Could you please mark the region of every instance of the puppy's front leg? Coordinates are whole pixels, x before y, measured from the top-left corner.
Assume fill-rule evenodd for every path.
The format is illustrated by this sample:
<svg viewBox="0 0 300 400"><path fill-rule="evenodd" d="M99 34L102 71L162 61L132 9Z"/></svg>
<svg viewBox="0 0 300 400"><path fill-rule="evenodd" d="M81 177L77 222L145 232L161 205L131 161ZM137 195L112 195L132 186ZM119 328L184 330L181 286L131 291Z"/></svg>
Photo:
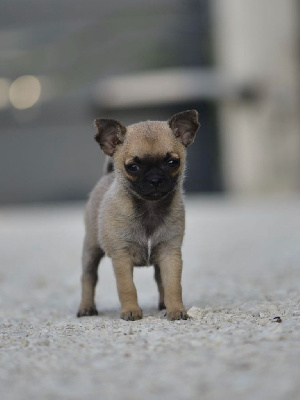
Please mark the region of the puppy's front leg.
<svg viewBox="0 0 300 400"><path fill-rule="evenodd" d="M162 281L164 289L164 299L167 311L167 319L172 320L187 319L188 317L187 313L183 305L182 298L181 276L182 274L182 265L181 248L174 248L166 246L161 251L159 255L159 263Z"/></svg>
<svg viewBox="0 0 300 400"><path fill-rule="evenodd" d="M131 259L131 257L123 253L117 255L112 258L117 285L118 294L121 304L121 313L120 317L125 320L134 321L142 318L142 311L139 306L137 300L137 293L136 288L133 281L133 265Z"/></svg>

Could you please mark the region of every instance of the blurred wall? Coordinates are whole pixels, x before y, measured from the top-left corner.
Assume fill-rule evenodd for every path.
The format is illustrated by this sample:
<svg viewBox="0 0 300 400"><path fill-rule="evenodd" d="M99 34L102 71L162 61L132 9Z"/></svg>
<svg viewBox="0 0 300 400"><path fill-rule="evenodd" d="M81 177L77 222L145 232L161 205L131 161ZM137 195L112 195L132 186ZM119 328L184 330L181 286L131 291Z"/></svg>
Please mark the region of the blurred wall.
<svg viewBox="0 0 300 400"><path fill-rule="evenodd" d="M173 113L190 108L198 109L202 126L193 145L189 150L186 188L190 191L215 193L222 191L238 194L279 193L284 192L293 193L299 190L300 153L299 106L299 13L297 0L167 0L150 0L146 2L135 0L100 2L93 0L28 0L1 0L0 8L0 203L84 199L101 174L103 157L97 145L93 140L94 130L92 122L97 116L118 118L126 124L143 119L168 119ZM98 101L95 96L99 83L123 80L128 76L146 76L162 72L166 83L172 83L172 89L167 92L157 79L158 97L142 107L139 102L119 108L112 104L108 107L105 101ZM181 85L170 78L180 72Z"/></svg>
<svg viewBox="0 0 300 400"><path fill-rule="evenodd" d="M200 94L194 98L189 96L162 104L159 99L141 108L139 104L119 110L96 100L95 95L99 83L107 82L110 78L141 74L146 76L149 71L164 71L168 69L211 68L213 64L212 30L209 0L150 0L146 2L135 0L101 2L94 0L41 0L17 1L1 0L0 8L0 203L6 203L84 199L102 174L103 155L93 138L95 131L93 120L97 117L119 118L125 125L144 119L168 119L173 113L189 108L199 108L202 128L189 154L189 173L185 184L188 190L209 192L221 190L221 181L216 114L216 103Z"/></svg>
<svg viewBox="0 0 300 400"><path fill-rule="evenodd" d="M220 122L222 149L222 162L226 187L232 192L243 194L269 192L293 192L300 189L300 79L299 1L295 0L214 0L214 23L216 59L218 67L229 80L238 84L242 91L239 97L227 97L220 103Z"/></svg>

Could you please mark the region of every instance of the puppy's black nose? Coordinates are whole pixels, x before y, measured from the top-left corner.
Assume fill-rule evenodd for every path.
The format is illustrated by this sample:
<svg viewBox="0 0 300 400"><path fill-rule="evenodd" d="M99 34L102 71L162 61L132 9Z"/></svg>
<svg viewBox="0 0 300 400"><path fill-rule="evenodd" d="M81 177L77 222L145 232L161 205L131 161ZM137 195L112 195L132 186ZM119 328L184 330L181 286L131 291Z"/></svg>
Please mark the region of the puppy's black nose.
<svg viewBox="0 0 300 400"><path fill-rule="evenodd" d="M156 188L161 184L163 180L161 180L163 179L158 177L154 177L149 180L150 185Z"/></svg>

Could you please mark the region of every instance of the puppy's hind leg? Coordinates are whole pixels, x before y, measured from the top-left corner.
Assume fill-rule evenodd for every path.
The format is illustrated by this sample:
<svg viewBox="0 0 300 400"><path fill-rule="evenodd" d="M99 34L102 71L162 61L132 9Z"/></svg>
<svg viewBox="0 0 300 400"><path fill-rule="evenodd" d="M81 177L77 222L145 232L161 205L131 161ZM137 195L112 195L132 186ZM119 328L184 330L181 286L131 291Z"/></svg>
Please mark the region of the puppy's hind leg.
<svg viewBox="0 0 300 400"><path fill-rule="evenodd" d="M159 294L159 298L158 309L161 310L165 309L166 307L164 301L164 290L163 288L161 276L159 264L154 266L155 271L154 275L157 285Z"/></svg>
<svg viewBox="0 0 300 400"><path fill-rule="evenodd" d="M92 246L86 235L84 242L82 258L82 262L83 268L81 280L82 284L82 297L80 306L76 317L98 315L94 299L95 293L95 289L98 279L98 266L101 259L104 255L103 250L99 246L94 244Z"/></svg>

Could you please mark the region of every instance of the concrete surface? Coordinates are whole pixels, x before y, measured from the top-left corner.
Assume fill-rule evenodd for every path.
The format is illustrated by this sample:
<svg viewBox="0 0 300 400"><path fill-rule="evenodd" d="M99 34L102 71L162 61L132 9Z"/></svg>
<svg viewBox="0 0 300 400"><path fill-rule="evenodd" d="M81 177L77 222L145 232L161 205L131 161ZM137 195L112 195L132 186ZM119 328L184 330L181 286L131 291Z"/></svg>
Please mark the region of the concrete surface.
<svg viewBox="0 0 300 400"><path fill-rule="evenodd" d="M83 233L83 204L0 209L0 388L2 400L75 399L252 399L296 400L300 395L300 211L300 201L296 199L271 199L243 203L227 199L191 198L187 201L187 227L183 253L184 263L183 286L185 303L193 318L187 321L169 322L156 309L157 297L152 268L135 269L135 276L140 304L144 311L145 319L135 322L126 322L119 319L119 305L110 260L105 260L101 268L97 296L99 317L75 318L80 296L79 286L81 245ZM280 317L282 322L278 323L274 317Z"/></svg>

